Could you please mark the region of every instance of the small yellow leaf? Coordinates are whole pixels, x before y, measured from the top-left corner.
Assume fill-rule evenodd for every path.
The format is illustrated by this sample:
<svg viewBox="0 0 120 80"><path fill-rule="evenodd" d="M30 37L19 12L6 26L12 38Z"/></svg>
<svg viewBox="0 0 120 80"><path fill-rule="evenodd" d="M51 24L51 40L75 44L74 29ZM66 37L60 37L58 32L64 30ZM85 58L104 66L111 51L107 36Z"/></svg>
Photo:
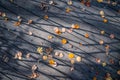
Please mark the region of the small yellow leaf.
<svg viewBox="0 0 120 80"><path fill-rule="evenodd" d="M103 19L103 22L106 23L109 21L107 19Z"/></svg>
<svg viewBox="0 0 120 80"><path fill-rule="evenodd" d="M52 39L54 37L52 36L48 36L48 39Z"/></svg>
<svg viewBox="0 0 120 80"><path fill-rule="evenodd" d="M69 53L68 56L70 59L74 58L75 56L73 53Z"/></svg>
<svg viewBox="0 0 120 80"><path fill-rule="evenodd" d="M56 64L55 63L55 62L52 58L50 61L49 59L49 64L52 65Z"/></svg>
<svg viewBox="0 0 120 80"><path fill-rule="evenodd" d="M66 44L67 42L67 40L66 39L62 39L61 42L62 44Z"/></svg>
<svg viewBox="0 0 120 80"><path fill-rule="evenodd" d="M38 53L42 53L43 52L43 48L42 47L38 47L37 50Z"/></svg>

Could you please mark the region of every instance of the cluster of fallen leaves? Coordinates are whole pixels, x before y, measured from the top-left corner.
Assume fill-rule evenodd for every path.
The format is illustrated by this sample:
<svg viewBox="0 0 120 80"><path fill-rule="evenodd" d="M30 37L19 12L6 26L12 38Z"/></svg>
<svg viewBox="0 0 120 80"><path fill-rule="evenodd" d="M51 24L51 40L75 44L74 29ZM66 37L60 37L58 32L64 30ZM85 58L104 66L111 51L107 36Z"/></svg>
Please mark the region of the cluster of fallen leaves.
<svg viewBox="0 0 120 80"><path fill-rule="evenodd" d="M48 63L51 65L57 65L56 61L52 58L52 54L50 57L50 53L52 53L53 49L51 48L46 48L45 51L47 54L45 55L43 55L43 47L38 47L37 50L38 53L42 55L42 59L44 60L48 60ZM58 35L59 35L67 31L70 33L72 33L73 29L79 29L80 27L80 25L78 24L72 24L71 27L71 29L66 30L66 28L58 29L60 28L56 27L54 28L54 32ZM76 59L77 62L81 62L82 58L81 56L77 56L75 60L74 57L75 59L75 54L73 53L69 53L68 56L69 60L70 58L70 63L73 64L74 64ZM103 22L106 23L109 21L105 18L105 14L104 11L101 10L99 13L102 18L103 18ZM18 22L17 20L14 24L14 26L20 26L22 21L22 19L19 15L17 18L18 18ZM22 52L17 52L15 55L15 59L17 59L21 60L22 58ZM57 57L62 58L64 56L63 53L57 53L56 51L55 56L59 56ZM8 18L6 17L6 13L0 13L1 16L4 17L5 21L8 21ZM62 45L63 44L67 44L68 42L68 40L64 38L61 40ZM71 8L67 7L65 11L67 12L65 13L69 13L73 10ZM38 77L38 74L36 73L34 73L29 77L34 78ZM85 38L89 38L90 37L89 33L85 33L84 36ZM109 38L110 37L112 40L113 38L114 40L115 36L114 34L110 34ZM49 16L48 15L44 15L44 20L48 20ZM31 20L28 20L27 24L32 24L33 22L33 20L29 19ZM104 44L104 41L103 40L99 40L99 44L102 45ZM104 35L105 33L105 31L103 30L99 32L101 33L99 34ZM97 63L100 63L101 61L98 57L96 60ZM103 62L102 65L104 67L108 64L105 62ZM54 37L50 35L49 34L48 39L52 39ZM29 52L26 56L26 58L29 58L30 56ZM100 3L104 1L102 0L98 0L96 1ZM71 1L67 3L69 4L67 5L72 5L72 1ZM89 2L85 4L88 6L90 6L90 2ZM120 70L118 70L117 73L118 74L120 75ZM29 32L29 35L32 35L32 32ZM108 46L104 47L107 49L110 47ZM93 80L95 80L98 78L94 77ZM78 44L82 46L82 43ZM13 2L13 0L9 0L12 2Z"/></svg>

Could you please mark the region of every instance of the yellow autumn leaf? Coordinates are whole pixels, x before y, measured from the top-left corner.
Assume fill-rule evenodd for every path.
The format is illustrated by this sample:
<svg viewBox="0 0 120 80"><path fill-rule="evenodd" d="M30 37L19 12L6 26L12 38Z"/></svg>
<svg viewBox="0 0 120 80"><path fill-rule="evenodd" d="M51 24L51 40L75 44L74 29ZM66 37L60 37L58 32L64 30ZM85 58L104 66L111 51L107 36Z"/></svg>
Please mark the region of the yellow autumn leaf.
<svg viewBox="0 0 120 80"><path fill-rule="evenodd" d="M67 40L66 39L62 39L61 42L62 44L66 44L67 42Z"/></svg>
<svg viewBox="0 0 120 80"><path fill-rule="evenodd" d="M49 59L49 64L52 65L56 64L55 63L55 62L52 58L50 61Z"/></svg>
<svg viewBox="0 0 120 80"><path fill-rule="evenodd" d="M52 36L48 36L48 39L52 39L54 37Z"/></svg>
<svg viewBox="0 0 120 80"><path fill-rule="evenodd" d="M42 53L43 52L43 48L42 47L38 47L37 50L38 53Z"/></svg>
<svg viewBox="0 0 120 80"><path fill-rule="evenodd" d="M103 19L103 22L106 23L109 21L107 19Z"/></svg>
<svg viewBox="0 0 120 80"><path fill-rule="evenodd" d="M68 56L70 59L74 58L75 56L73 53L69 53Z"/></svg>

